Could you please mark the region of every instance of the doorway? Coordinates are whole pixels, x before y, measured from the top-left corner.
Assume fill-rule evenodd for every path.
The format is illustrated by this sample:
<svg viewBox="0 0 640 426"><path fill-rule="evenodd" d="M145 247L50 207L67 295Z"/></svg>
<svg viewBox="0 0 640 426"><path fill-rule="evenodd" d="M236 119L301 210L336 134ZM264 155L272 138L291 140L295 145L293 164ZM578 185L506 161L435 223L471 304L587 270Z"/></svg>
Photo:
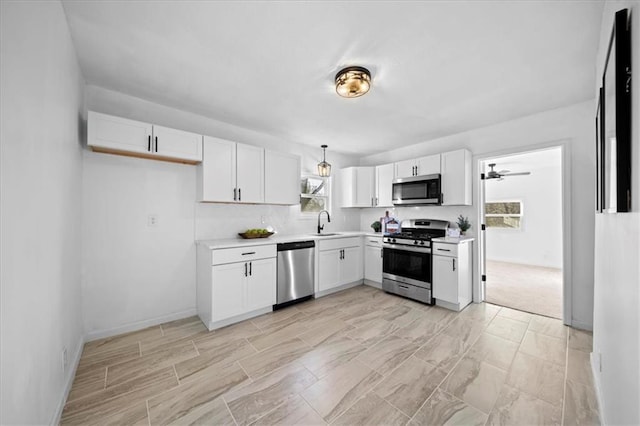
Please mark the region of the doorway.
<svg viewBox="0 0 640 426"><path fill-rule="evenodd" d="M484 290L484 300L494 304L559 319L564 318L563 229L563 157L562 147L554 147L482 159L478 165L485 176L481 183L480 216L485 227L483 234Z"/></svg>

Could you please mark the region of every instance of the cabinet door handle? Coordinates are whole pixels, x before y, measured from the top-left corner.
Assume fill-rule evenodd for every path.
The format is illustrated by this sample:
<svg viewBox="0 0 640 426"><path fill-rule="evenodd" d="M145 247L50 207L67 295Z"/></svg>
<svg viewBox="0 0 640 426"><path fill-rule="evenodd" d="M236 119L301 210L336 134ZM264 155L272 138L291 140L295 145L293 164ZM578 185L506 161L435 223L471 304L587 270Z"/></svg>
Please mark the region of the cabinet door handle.
<svg viewBox="0 0 640 426"><path fill-rule="evenodd" d="M380 251L381 255L381 258L383 258L383 251L382 247Z"/></svg>
<svg viewBox="0 0 640 426"><path fill-rule="evenodd" d="M148 138L148 150L150 153L151 149L151 135L149 135Z"/></svg>
<svg viewBox="0 0 640 426"><path fill-rule="evenodd" d="M407 289L408 291L409 287L401 285L398 285L398 287L405 289Z"/></svg>
<svg viewBox="0 0 640 426"><path fill-rule="evenodd" d="M444 251L448 252L452 251L449 249L445 249L439 248L436 250L440 251Z"/></svg>
<svg viewBox="0 0 640 426"><path fill-rule="evenodd" d="M456 258L452 259L453 263L453 271L457 270L456 269L456 264L455 266L456 259L454 259Z"/></svg>
<svg viewBox="0 0 640 426"><path fill-rule="evenodd" d="M241 188L238 188L238 201L241 201Z"/></svg>
<svg viewBox="0 0 640 426"><path fill-rule="evenodd" d="M252 255L257 253L254 251L252 252L247 252L241 254L243 255Z"/></svg>
<svg viewBox="0 0 640 426"><path fill-rule="evenodd" d="M155 140L155 151L157 154L158 150L158 138L156 135Z"/></svg>
<svg viewBox="0 0 640 426"><path fill-rule="evenodd" d="M247 274L248 269L247 269L248 267L246 262L245 265L245 277L248 276L248 272Z"/></svg>
<svg viewBox="0 0 640 426"><path fill-rule="evenodd" d="M237 188L234 188L233 191L233 200L236 201L237 199Z"/></svg>
<svg viewBox="0 0 640 426"><path fill-rule="evenodd" d="M252 262L249 262L249 274L251 277L252 273Z"/></svg>
<svg viewBox="0 0 640 426"><path fill-rule="evenodd" d="M378 204L378 199L376 196L375 201L375 206L379 205Z"/></svg>

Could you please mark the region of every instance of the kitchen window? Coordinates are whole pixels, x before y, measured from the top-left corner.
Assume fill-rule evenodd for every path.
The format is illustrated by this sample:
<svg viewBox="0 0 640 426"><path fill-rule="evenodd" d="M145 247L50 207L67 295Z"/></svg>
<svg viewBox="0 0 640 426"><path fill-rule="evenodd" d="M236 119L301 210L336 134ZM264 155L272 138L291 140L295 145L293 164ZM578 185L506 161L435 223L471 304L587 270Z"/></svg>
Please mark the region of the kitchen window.
<svg viewBox="0 0 640 426"><path fill-rule="evenodd" d="M325 178L317 176L310 175L308 176L303 176L301 180L301 193L300 197L301 213L304 215L308 214L314 216L319 212L323 210L331 211L330 208L330 183L329 178Z"/></svg>
<svg viewBox="0 0 640 426"><path fill-rule="evenodd" d="M485 205L486 226L489 227L497 228L520 229L523 214L522 203L521 201L502 201L498 202L486 202Z"/></svg>

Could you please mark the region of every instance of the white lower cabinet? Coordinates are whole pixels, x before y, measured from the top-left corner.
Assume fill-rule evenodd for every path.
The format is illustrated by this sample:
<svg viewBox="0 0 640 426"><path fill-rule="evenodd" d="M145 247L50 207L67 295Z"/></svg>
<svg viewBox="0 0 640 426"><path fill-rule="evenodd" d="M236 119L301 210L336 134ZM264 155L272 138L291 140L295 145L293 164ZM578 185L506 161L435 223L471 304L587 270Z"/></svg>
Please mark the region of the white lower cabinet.
<svg viewBox="0 0 640 426"><path fill-rule="evenodd" d="M376 237L364 236L364 273L365 285L369 282L375 283L381 285L382 281L382 266L383 261L382 256L382 237Z"/></svg>
<svg viewBox="0 0 640 426"><path fill-rule="evenodd" d="M440 306L458 311L462 310L466 306L472 301L472 246L471 239L458 244L434 242L432 246L433 256L433 276L432 280L433 290L433 296L436 300L436 304Z"/></svg>
<svg viewBox="0 0 640 426"><path fill-rule="evenodd" d="M219 265L212 267L212 298L211 296L212 309L211 320L214 321L223 319L242 314L244 310L245 292L245 287L246 278L244 275L244 262L224 265Z"/></svg>
<svg viewBox="0 0 640 426"><path fill-rule="evenodd" d="M276 302L276 283L277 263L275 258L265 259L250 262L249 265L250 270L247 282L247 295L246 300L247 302L246 309L251 311L269 306L273 306Z"/></svg>
<svg viewBox="0 0 640 426"><path fill-rule="evenodd" d="M276 270L277 266L275 245L265 245L213 250L203 246L198 246L197 269L197 304L198 314L209 330L217 328L267 312L271 310L276 301Z"/></svg>
<svg viewBox="0 0 640 426"><path fill-rule="evenodd" d="M319 275L318 279L319 285L319 291L323 292L349 284L355 283L362 280L363 276L362 245L362 241L361 237L350 237L325 240L320 240L318 244L319 250L318 264Z"/></svg>

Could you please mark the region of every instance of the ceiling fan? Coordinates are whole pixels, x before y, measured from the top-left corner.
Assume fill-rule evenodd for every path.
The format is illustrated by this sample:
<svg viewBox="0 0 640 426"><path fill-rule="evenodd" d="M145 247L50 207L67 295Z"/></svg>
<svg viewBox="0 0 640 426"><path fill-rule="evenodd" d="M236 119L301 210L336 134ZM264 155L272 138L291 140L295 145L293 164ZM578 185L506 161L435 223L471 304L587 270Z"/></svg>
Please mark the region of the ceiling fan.
<svg viewBox="0 0 640 426"><path fill-rule="evenodd" d="M496 163L490 163L489 166L491 170L486 174L485 179L494 179L503 180L504 175L505 176L510 176L529 175L532 173L530 172L522 172L512 173L508 170L495 171L494 168L496 165Z"/></svg>

